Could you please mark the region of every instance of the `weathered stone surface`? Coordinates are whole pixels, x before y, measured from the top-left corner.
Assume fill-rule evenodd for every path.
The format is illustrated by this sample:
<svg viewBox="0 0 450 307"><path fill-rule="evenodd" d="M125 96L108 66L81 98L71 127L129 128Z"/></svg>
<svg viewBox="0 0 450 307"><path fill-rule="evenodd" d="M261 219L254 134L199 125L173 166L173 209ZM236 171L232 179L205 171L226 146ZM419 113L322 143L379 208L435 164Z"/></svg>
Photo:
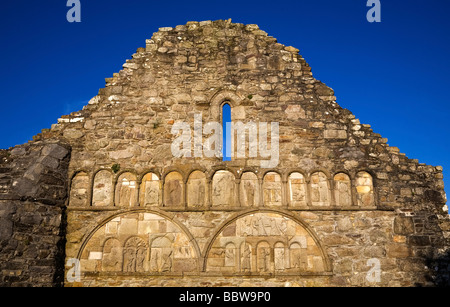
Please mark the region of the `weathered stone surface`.
<svg viewBox="0 0 450 307"><path fill-rule="evenodd" d="M64 248L66 259L81 259L81 282L64 281L65 286L181 286L405 286L443 284L448 283L450 220L443 208L446 201L442 179L442 168L423 165L387 145L387 141L337 104L334 91L313 77L310 67L294 47L283 46L256 25L245 25L220 20L188 23L174 28L162 28L123 65L124 69L106 80L106 85L82 110L63 117L51 128L36 136L34 141L0 153L0 284L5 285L61 285L65 268L61 252ZM268 123L266 145L251 141L249 129L241 131L240 145L246 153L225 161L204 149L214 141L208 131L214 121L220 124L223 104L231 106L232 121L257 124ZM188 154L179 156L172 153L175 123L184 123L190 130L185 136ZM367 277L374 263L380 263L381 278L376 282ZM267 153L276 153L275 164L267 168L260 162L268 162ZM272 135L270 123L278 123L279 135ZM195 119L200 113L202 118L201 133ZM238 147L237 136L232 144Z"/></svg>

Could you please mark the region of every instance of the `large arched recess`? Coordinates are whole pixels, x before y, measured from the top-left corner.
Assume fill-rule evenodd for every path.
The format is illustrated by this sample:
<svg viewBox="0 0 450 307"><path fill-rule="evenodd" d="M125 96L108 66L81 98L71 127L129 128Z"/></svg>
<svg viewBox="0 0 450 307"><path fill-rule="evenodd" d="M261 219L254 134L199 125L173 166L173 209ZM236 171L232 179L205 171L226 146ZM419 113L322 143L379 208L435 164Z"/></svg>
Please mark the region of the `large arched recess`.
<svg viewBox="0 0 450 307"><path fill-rule="evenodd" d="M202 254L202 271L211 272L220 272L226 274L242 274L259 275L270 274L329 275L332 271L331 263L316 234L305 222L287 210L279 209L259 208L242 211L231 217L221 225L215 235L209 239Z"/></svg>
<svg viewBox="0 0 450 307"><path fill-rule="evenodd" d="M78 252L77 257L80 261L83 272L108 272L141 273L158 274L188 272L198 272L201 267L199 246L194 238L185 226L174 218L173 214L165 212L155 208L137 208L114 214L100 222L85 238Z"/></svg>

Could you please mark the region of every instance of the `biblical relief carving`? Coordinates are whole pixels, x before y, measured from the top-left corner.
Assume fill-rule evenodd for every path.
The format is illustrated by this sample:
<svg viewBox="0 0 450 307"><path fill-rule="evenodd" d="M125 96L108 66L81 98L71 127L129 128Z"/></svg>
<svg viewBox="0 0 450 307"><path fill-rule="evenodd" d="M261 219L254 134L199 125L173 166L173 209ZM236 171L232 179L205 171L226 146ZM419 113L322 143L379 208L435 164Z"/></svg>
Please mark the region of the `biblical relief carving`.
<svg viewBox="0 0 450 307"><path fill-rule="evenodd" d="M356 179L357 201L357 205L360 206L374 206L374 201L373 182L372 177L369 173L362 171L364 172L358 172Z"/></svg>
<svg viewBox="0 0 450 307"><path fill-rule="evenodd" d="M279 174L274 172L268 172L264 177L263 184L264 206L282 206L282 196L281 178Z"/></svg>
<svg viewBox="0 0 450 307"><path fill-rule="evenodd" d="M278 218L256 214L246 216L238 220L236 224L237 226L238 235L244 236L272 236L285 235L287 230L287 221L283 218Z"/></svg>
<svg viewBox="0 0 450 307"><path fill-rule="evenodd" d="M323 172L317 172L311 175L311 201L313 206L329 206L330 197L329 196L329 191L328 180L326 176Z"/></svg>
<svg viewBox="0 0 450 307"><path fill-rule="evenodd" d="M147 245L143 239L136 237L131 237L126 243L124 247L123 258L123 272L144 272L144 262L146 257L147 249Z"/></svg>
<svg viewBox="0 0 450 307"><path fill-rule="evenodd" d="M109 171L105 170L100 170L102 171L97 172L94 178L92 203L92 206L99 207L108 206L112 205L111 199L112 187L112 175Z"/></svg>
<svg viewBox="0 0 450 307"><path fill-rule="evenodd" d="M154 272L169 272L172 270L172 266L173 248L172 250L173 242L167 237L157 237L152 241L151 246L151 253L150 257L151 269Z"/></svg>
<svg viewBox="0 0 450 307"><path fill-rule="evenodd" d="M236 248L234 244L232 243L228 243L225 248L225 264L223 264L227 267L235 267L236 263Z"/></svg>
<svg viewBox="0 0 450 307"><path fill-rule="evenodd" d="M279 274L297 272L319 272L324 270L324 261L320 250L311 236L301 225L290 219L275 213L255 213L238 218L234 223L236 224L235 233L230 232L228 227L224 228L213 243L207 258L207 271L217 271L227 273L237 272L266 274L275 272ZM232 246L239 246L239 262L234 266L234 271L230 272L229 268L233 266L233 251Z"/></svg>
<svg viewBox="0 0 450 307"><path fill-rule="evenodd" d="M289 250L290 254L290 262L291 268L303 270L305 270L307 266L307 263L306 252L303 252L301 247L299 243L292 243L290 246Z"/></svg>
<svg viewBox="0 0 450 307"><path fill-rule="evenodd" d="M251 247L248 243L244 242L243 242L241 246L241 268L242 272L250 272L252 269L251 263L252 255L252 251Z"/></svg>
<svg viewBox="0 0 450 307"><path fill-rule="evenodd" d="M161 187L159 179L157 175L153 173L147 173L142 179L140 190L140 206L159 206L161 197Z"/></svg>
<svg viewBox="0 0 450 307"><path fill-rule="evenodd" d="M241 206L246 207L254 207L258 206L259 202L259 198L260 192L258 178L254 173L250 172L246 172L242 174L240 182L240 196Z"/></svg>
<svg viewBox="0 0 450 307"><path fill-rule="evenodd" d="M212 206L234 206L234 197L235 177L231 172L227 171L217 171L214 175L212 181Z"/></svg>
<svg viewBox="0 0 450 307"><path fill-rule="evenodd" d="M267 273L271 271L271 249L268 243L266 242L259 242L257 248L257 253L258 271L261 273Z"/></svg>
<svg viewBox="0 0 450 307"><path fill-rule="evenodd" d="M124 173L119 176L117 183L115 194L116 206L123 207L130 207L136 205L136 176L131 173Z"/></svg>
<svg viewBox="0 0 450 307"><path fill-rule="evenodd" d="M72 180L71 188L70 193L70 197L69 206L76 207L85 207L87 204L88 193L89 187L89 176L84 172L78 172Z"/></svg>
<svg viewBox="0 0 450 307"><path fill-rule="evenodd" d="M275 244L274 253L274 260L275 270L276 272L285 271L283 270L289 266L286 266L286 261L285 248L283 243L282 243L279 242Z"/></svg>
<svg viewBox="0 0 450 307"><path fill-rule="evenodd" d="M207 184L206 177L204 173L199 171L193 171L189 177L187 185L187 201L189 207L201 207L205 205L206 199L206 188Z"/></svg>
<svg viewBox="0 0 450 307"><path fill-rule="evenodd" d="M196 255L189 239L173 222L155 214L154 213L133 213L113 219L97 230L86 245L81 260L81 266L84 271L93 272L103 271L107 272L148 273L190 272L197 270L198 266ZM99 245L104 242L103 248Z"/></svg>
<svg viewBox="0 0 450 307"><path fill-rule="evenodd" d="M183 202L183 183L181 174L177 172L171 172L165 177L164 190L164 201L166 207L178 207L182 206Z"/></svg>
<svg viewBox="0 0 450 307"><path fill-rule="evenodd" d="M122 249L119 240L114 238L110 238L104 244L103 252L102 267L103 271L120 271L122 267Z"/></svg>
<svg viewBox="0 0 450 307"><path fill-rule="evenodd" d="M288 179L289 202L290 207L303 207L307 206L306 189L306 182L304 177L301 173L295 172L291 173Z"/></svg>
<svg viewBox="0 0 450 307"><path fill-rule="evenodd" d="M335 195L336 205L339 206L351 206L352 204L351 189L351 182L349 176L344 173L339 173L334 176L335 191Z"/></svg>

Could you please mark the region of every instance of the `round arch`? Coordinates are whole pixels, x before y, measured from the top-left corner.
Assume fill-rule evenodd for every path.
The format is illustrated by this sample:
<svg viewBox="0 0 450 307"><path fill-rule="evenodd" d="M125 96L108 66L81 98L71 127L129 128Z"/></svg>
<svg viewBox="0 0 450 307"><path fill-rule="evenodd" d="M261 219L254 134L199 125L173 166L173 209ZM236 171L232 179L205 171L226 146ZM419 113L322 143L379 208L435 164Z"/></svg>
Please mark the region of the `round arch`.
<svg viewBox="0 0 450 307"><path fill-rule="evenodd" d="M220 225L218 229L213 236L209 239L205 245L206 246L201 255L201 270L206 271L208 264L208 256L216 241L226 228L235 222L245 217L257 214L268 214L277 215L286 218L296 224L301 226L313 241L323 262L323 273L328 273L332 272L331 262L317 235L309 225L291 212L283 209L257 208L258 209L253 208L236 213ZM272 239L274 241L273 246L279 242L284 242L284 240L280 240L277 236ZM287 244L291 244L295 242L286 241ZM298 245L305 244L304 242L299 242Z"/></svg>

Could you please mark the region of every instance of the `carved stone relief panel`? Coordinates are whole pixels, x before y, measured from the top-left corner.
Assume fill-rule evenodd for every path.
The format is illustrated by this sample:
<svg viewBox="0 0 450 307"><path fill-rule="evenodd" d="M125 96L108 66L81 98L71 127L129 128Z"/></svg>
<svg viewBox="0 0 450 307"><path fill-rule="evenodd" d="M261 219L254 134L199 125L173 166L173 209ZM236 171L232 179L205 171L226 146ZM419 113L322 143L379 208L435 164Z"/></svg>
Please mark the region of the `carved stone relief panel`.
<svg viewBox="0 0 450 307"><path fill-rule="evenodd" d="M188 207L201 207L205 206L207 198L207 184L206 177L204 173L200 171L195 171L190 174L187 184L187 201Z"/></svg>
<svg viewBox="0 0 450 307"><path fill-rule="evenodd" d="M94 178L93 191L92 202L92 206L99 207L108 206L112 205L112 176L111 172L106 170L102 170L97 172Z"/></svg>
<svg viewBox="0 0 450 307"><path fill-rule="evenodd" d="M325 263L320 250L312 236L304 227L293 220L276 213L255 213L238 218L223 229L212 244L206 259L206 270L227 273L242 273L263 274L276 273L323 272L325 268Z"/></svg>
<svg viewBox="0 0 450 307"><path fill-rule="evenodd" d="M311 175L311 202L313 206L330 206L330 191L327 176L322 172L316 172Z"/></svg>
<svg viewBox="0 0 450 307"><path fill-rule="evenodd" d="M341 207L350 206L352 205L351 182L350 178L347 174L343 173L339 173L334 176L334 181L335 197L336 205Z"/></svg>
<svg viewBox="0 0 450 307"><path fill-rule="evenodd" d="M88 200L88 192L90 184L88 174L84 172L78 172L72 180L70 194L69 202L69 206L76 207L83 207L87 206Z"/></svg>
<svg viewBox="0 0 450 307"><path fill-rule="evenodd" d="M230 171L220 170L215 173L212 180L212 206L235 206L235 177Z"/></svg>
<svg viewBox="0 0 450 307"><path fill-rule="evenodd" d="M306 182L304 177L301 173L296 172L289 174L288 182L289 204L290 207L303 207L307 206L307 191Z"/></svg>
<svg viewBox="0 0 450 307"><path fill-rule="evenodd" d="M154 207L160 205L161 201L161 183L157 175L153 173L147 173L142 179L140 187L140 194L139 198L140 200L140 204L142 207L147 206Z"/></svg>
<svg viewBox="0 0 450 307"><path fill-rule="evenodd" d="M153 213L139 212L141 213L131 213L114 218L98 229L92 236L86 245L81 256L81 267L83 271L94 272L149 273L191 272L198 270L197 255L188 236L173 222Z"/></svg>
<svg viewBox="0 0 450 307"><path fill-rule="evenodd" d="M137 204L136 176L131 173L127 172L120 175L117 182L115 192L115 202L116 206L123 207L131 207Z"/></svg>
<svg viewBox="0 0 450 307"><path fill-rule="evenodd" d="M147 244L142 238L136 237L130 237L126 242L123 251L123 272L143 272L148 270L148 267L144 264L148 264L147 254L148 248Z"/></svg>
<svg viewBox="0 0 450 307"><path fill-rule="evenodd" d="M374 206L374 200L373 181L372 176L368 173L363 171L357 173L356 180L357 202L358 207L359 206Z"/></svg>
<svg viewBox="0 0 450 307"><path fill-rule="evenodd" d="M171 172L165 177L164 184L164 205L167 207L179 207L183 206L184 202L183 203L184 195L184 188L183 179L181 174L177 172Z"/></svg>
<svg viewBox="0 0 450 307"><path fill-rule="evenodd" d="M123 254L122 247L118 239L112 238L108 238L104 244L102 257L102 271L121 271L122 267L123 259Z"/></svg>
<svg viewBox="0 0 450 307"><path fill-rule="evenodd" d="M273 271L272 266L273 266L273 262L271 260L272 254L272 250L268 242L264 241L260 242L258 242L257 247L257 266L258 272L263 273L268 273Z"/></svg>
<svg viewBox="0 0 450 307"><path fill-rule="evenodd" d="M288 269L288 262L289 258L287 257L285 244L281 242L277 242L274 247L274 266L275 272L283 272L287 267Z"/></svg>
<svg viewBox="0 0 450 307"><path fill-rule="evenodd" d="M258 179L254 173L250 172L244 172L241 177L240 184L240 200L241 206L246 207L255 207L259 205L260 201L260 189Z"/></svg>
<svg viewBox="0 0 450 307"><path fill-rule="evenodd" d="M263 183L263 188L264 206L282 206L282 187L281 176L277 173L273 172L269 172L264 176Z"/></svg>

